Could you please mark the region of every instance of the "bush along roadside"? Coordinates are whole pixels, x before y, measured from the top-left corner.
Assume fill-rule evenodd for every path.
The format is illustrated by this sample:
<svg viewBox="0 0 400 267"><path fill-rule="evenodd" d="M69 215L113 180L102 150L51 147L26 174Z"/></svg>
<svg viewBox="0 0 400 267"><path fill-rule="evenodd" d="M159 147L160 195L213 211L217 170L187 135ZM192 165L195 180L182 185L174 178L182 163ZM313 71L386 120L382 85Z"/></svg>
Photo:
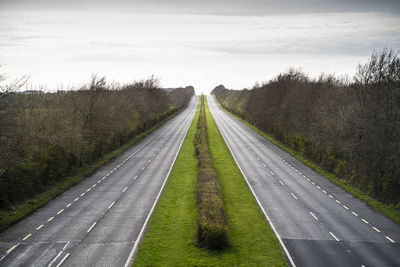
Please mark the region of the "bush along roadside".
<svg viewBox="0 0 400 267"><path fill-rule="evenodd" d="M223 202L218 182L216 173L213 166L213 162L208 149L204 105L204 95L202 95L201 100L200 115L198 121L197 129L194 142L195 146L196 154L199 163L198 166L198 172L197 189L196 194L198 211L197 224L197 246L213 249L222 249L230 246L229 236L229 232L226 220L226 216Z"/></svg>

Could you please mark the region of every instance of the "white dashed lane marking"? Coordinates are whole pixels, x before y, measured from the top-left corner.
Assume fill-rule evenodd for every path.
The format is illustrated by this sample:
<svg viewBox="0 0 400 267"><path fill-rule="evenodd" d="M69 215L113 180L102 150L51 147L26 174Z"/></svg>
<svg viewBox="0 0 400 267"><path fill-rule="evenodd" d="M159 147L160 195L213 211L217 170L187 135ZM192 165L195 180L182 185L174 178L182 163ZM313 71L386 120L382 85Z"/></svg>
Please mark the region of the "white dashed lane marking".
<svg viewBox="0 0 400 267"><path fill-rule="evenodd" d="M372 227L373 229L379 233L381 232L378 228L374 227Z"/></svg>
<svg viewBox="0 0 400 267"><path fill-rule="evenodd" d="M22 240L23 241L24 241L29 238L32 234L29 234L25 236Z"/></svg>
<svg viewBox="0 0 400 267"><path fill-rule="evenodd" d="M116 202L112 202L108 208L108 209L112 209L111 208L115 203Z"/></svg>
<svg viewBox="0 0 400 267"><path fill-rule="evenodd" d="M96 221L94 224L93 222L93 225L86 231L89 233L97 223Z"/></svg>
<svg viewBox="0 0 400 267"><path fill-rule="evenodd" d="M337 241L341 241L331 232L330 231L331 236Z"/></svg>
<svg viewBox="0 0 400 267"><path fill-rule="evenodd" d="M312 212L309 212L317 221L318 219Z"/></svg>
<svg viewBox="0 0 400 267"><path fill-rule="evenodd" d="M273 154L279 158L282 162L294 170L301 176L325 194L329 194L327 195L332 199L334 199L336 203L341 204L346 210L350 210L347 206L342 204L338 199L336 199L325 190L323 189L313 181L312 181L305 175L290 164L289 164L282 158L270 149L267 146L267 150L268 150ZM369 225L377 232L380 233L381 231L377 228L369 224L370 223L366 220L362 218L360 218L364 223ZM337 241L339 241L339 239L331 232L330 231L331 236ZM393 243L395 243L395 241L389 237L385 236L386 239ZM255 154L255 152L249 147L251 146L246 145L251 153ZM352 214L358 218L358 214L352 210ZM317 221L318 219L311 211L310 213ZM284 184L281 180L277 181L283 186L285 185ZM292 193L291 194L295 199L299 199ZM274 175L274 172L270 171L271 175L275 176ZM265 163L263 163L263 167L267 167ZM260 160L260 159L257 155L257 159Z"/></svg>
<svg viewBox="0 0 400 267"><path fill-rule="evenodd" d="M6 255L7 254L11 253L14 249L20 245L20 243L17 243L17 244L13 246L8 250L6 251Z"/></svg>
<svg viewBox="0 0 400 267"><path fill-rule="evenodd" d="M395 243L395 241L390 238L391 237L385 236L387 240L388 239L390 242Z"/></svg>

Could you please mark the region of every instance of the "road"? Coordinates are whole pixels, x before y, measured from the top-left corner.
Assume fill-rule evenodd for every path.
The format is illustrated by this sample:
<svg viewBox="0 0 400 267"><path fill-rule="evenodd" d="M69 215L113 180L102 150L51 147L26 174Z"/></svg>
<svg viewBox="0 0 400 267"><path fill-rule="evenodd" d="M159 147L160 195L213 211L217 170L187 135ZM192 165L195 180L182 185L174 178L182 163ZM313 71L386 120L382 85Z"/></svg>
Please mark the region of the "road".
<svg viewBox="0 0 400 267"><path fill-rule="evenodd" d="M294 266L400 266L400 226L394 223L359 200L303 164L292 156L280 149L248 127L222 110L213 97L208 96L209 108L224 138L266 218L272 226L281 243L289 262Z"/></svg>
<svg viewBox="0 0 400 267"><path fill-rule="evenodd" d="M137 248L138 241L143 235L146 223L165 182L196 111L198 101L198 97L193 97L188 107L153 133L92 175L77 185L71 188L25 219L0 234L0 266L124 266L133 255L133 247Z"/></svg>

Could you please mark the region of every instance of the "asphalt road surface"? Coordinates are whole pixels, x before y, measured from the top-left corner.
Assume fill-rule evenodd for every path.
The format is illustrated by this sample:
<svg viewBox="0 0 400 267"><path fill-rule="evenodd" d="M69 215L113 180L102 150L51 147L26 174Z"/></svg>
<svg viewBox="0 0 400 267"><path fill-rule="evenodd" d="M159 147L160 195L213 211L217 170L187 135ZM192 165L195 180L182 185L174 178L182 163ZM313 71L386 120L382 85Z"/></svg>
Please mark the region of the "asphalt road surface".
<svg viewBox="0 0 400 267"><path fill-rule="evenodd" d="M266 219L272 226L281 243L289 262L294 266L400 266L400 226L394 223L362 202L294 158L221 109L214 97L208 96L209 108L223 136L246 180L264 213Z"/></svg>
<svg viewBox="0 0 400 267"><path fill-rule="evenodd" d="M138 241L143 236L145 225L165 182L196 111L198 101L198 97L193 97L187 109L166 123L156 131L86 179L77 185L68 190L31 215L0 234L0 266L123 266L130 263L133 255L133 247L137 248Z"/></svg>

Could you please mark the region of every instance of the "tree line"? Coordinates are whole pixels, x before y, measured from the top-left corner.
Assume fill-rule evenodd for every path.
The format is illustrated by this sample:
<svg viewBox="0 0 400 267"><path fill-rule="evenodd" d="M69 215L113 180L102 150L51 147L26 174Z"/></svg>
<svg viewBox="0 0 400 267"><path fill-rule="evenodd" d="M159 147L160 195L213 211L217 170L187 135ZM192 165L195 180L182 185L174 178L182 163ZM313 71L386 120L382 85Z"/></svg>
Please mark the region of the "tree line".
<svg viewBox="0 0 400 267"><path fill-rule="evenodd" d="M90 165L107 153L121 146L137 135L146 131L174 113L185 107L194 93L194 87L179 88L168 90L160 89L157 80L153 78L124 85L113 83L107 83L105 78L94 76L89 84L83 86L76 90L62 91L47 93L32 90L21 92L15 92L15 85L2 87L0 102L0 209L10 209L13 205L47 189L66 177L76 174L78 170Z"/></svg>
<svg viewBox="0 0 400 267"><path fill-rule="evenodd" d="M323 74L316 78L311 78L300 69L292 68L261 85L256 85L251 90L226 90L222 85L215 88L212 92L225 108L269 134L310 160L373 197L399 209L400 204L400 54L392 49L386 48L372 54L367 63L359 65L354 77L341 77Z"/></svg>

